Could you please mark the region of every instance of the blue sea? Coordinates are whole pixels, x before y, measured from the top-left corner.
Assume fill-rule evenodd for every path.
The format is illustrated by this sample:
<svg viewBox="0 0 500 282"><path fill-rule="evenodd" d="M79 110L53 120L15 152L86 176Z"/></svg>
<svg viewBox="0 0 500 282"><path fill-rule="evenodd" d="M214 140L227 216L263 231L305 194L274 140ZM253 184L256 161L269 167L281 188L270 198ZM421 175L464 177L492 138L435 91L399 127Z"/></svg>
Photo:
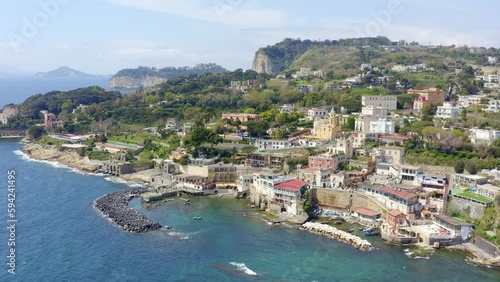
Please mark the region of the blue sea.
<svg viewBox="0 0 500 282"><path fill-rule="evenodd" d="M292 228L268 225L256 210L246 208L247 202L243 200L204 197L193 199L191 206L174 201L149 209L143 208L139 200L134 200L129 204L159 224L172 226L174 230L159 230L142 234L128 233L116 227L98 213L93 207L94 200L102 195L141 184L135 183L121 183L116 179L100 175L88 175L55 164L30 160L20 153L21 144L15 141L0 141L0 261L0 281L500 281L500 272L468 265L465 260L465 253L439 250L427 259L412 259L405 254L405 249L385 244L375 237L368 238L376 248L370 252L361 252L346 244ZM15 233L16 275L8 273L8 239L10 235L7 219L8 170L16 170L16 226ZM202 216L203 220L192 220L193 216Z"/></svg>
<svg viewBox="0 0 500 282"><path fill-rule="evenodd" d="M32 95L40 94L44 94L51 91L66 91L89 86L98 86L109 90L109 77L70 78L55 78L33 77L0 77L0 110L7 104L13 103L18 104L23 102ZM118 90L127 93L134 90Z"/></svg>

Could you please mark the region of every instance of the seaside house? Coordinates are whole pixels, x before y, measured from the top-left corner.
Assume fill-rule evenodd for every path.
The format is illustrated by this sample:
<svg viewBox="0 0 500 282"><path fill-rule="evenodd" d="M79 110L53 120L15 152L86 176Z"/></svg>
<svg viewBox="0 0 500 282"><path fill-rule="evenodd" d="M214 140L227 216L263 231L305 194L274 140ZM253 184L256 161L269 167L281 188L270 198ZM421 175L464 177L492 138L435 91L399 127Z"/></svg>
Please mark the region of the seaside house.
<svg viewBox="0 0 500 282"><path fill-rule="evenodd" d="M351 216L357 219L361 224L369 226L376 226L377 222L380 218L381 217L381 213L376 211L374 211L368 208L360 207L353 207L351 210Z"/></svg>
<svg viewBox="0 0 500 282"><path fill-rule="evenodd" d="M284 212L294 215L298 215L302 214L302 206L298 203L300 203L304 194L307 189L307 182L294 179L291 179L275 184L273 188L273 193L272 200L270 204L270 208L275 211Z"/></svg>

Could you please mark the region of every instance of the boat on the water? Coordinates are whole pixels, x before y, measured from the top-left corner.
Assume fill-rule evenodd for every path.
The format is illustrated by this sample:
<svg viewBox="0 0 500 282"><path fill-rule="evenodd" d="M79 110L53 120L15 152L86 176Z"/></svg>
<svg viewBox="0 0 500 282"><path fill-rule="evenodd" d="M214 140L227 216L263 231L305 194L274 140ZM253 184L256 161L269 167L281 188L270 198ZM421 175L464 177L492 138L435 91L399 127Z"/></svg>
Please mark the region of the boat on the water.
<svg viewBox="0 0 500 282"><path fill-rule="evenodd" d="M195 220L200 220L203 218L200 216L196 216L192 218Z"/></svg>
<svg viewBox="0 0 500 282"><path fill-rule="evenodd" d="M364 232L365 236L378 236L379 234L379 232L375 230L369 230L371 231L366 231Z"/></svg>

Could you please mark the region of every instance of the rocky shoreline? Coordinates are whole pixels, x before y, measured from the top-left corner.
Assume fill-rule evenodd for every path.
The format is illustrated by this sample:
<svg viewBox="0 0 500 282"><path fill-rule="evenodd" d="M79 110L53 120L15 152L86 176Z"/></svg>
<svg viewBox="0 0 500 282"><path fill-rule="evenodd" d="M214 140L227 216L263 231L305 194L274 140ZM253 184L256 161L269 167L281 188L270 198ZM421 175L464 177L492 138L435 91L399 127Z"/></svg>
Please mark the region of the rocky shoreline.
<svg viewBox="0 0 500 282"><path fill-rule="evenodd" d="M371 251L372 247L371 243L357 236L328 225L319 223L306 222L299 228L307 231L317 234L325 236L350 244L356 248L362 251Z"/></svg>
<svg viewBox="0 0 500 282"><path fill-rule="evenodd" d="M57 150L56 146L52 145L48 145L44 146L37 144L32 143L24 146L21 151L26 154L31 158L36 160L56 162L81 171L92 173L96 172L96 167L88 157L81 157L75 151L70 152L66 151L62 152Z"/></svg>
<svg viewBox="0 0 500 282"><path fill-rule="evenodd" d="M110 219L114 224L126 231L139 233L162 228L160 224L150 220L135 210L127 206L129 202L133 197L138 197L148 189L144 188L133 188L133 189L117 191L106 195L96 200L94 206L98 210L106 217Z"/></svg>
<svg viewBox="0 0 500 282"><path fill-rule="evenodd" d="M128 203L132 198L141 196L141 194L147 192L147 188L133 188L133 189L117 191L106 195L96 200L93 206L117 226L126 231L139 233L162 228L160 224L150 220L135 210L128 207ZM96 166L86 157L81 157L75 152L70 152L66 151L62 152L52 145L43 146L39 144L27 144L20 150L31 158L37 160L55 162L85 172L92 173L96 173ZM136 179L132 174L122 178L129 181Z"/></svg>

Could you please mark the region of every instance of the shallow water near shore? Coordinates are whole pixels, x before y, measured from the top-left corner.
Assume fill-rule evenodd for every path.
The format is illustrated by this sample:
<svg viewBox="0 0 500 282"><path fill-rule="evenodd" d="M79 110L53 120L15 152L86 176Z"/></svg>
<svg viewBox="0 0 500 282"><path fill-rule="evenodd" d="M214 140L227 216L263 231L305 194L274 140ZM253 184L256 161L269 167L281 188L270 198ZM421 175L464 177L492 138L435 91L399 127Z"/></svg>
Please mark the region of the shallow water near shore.
<svg viewBox="0 0 500 282"><path fill-rule="evenodd" d="M426 259L414 259L407 256L404 248L383 244L378 236L367 238L376 248L370 252L361 252L346 244L290 227L272 226L263 221L260 212L246 207L247 201L214 197L191 198L191 205L185 205L177 199L156 207L144 208L138 199L131 200L130 205L152 220L164 225L172 226L173 230L159 230L143 234L127 233L114 226L93 208L93 203L98 197L117 190L130 188L124 183L107 182L104 176L79 174L67 168L27 160L14 153L22 145L13 141L0 141L0 165L3 183L0 187L0 203L4 208L7 202L7 170L16 169L16 214L18 221L16 227L16 276L7 273L7 229L0 227L1 281L135 281L139 280L162 281L413 281L500 281L500 272L468 265L465 261L465 253L438 250ZM0 222L6 226L7 212L0 209ZM196 216L201 216L202 220L192 220Z"/></svg>

